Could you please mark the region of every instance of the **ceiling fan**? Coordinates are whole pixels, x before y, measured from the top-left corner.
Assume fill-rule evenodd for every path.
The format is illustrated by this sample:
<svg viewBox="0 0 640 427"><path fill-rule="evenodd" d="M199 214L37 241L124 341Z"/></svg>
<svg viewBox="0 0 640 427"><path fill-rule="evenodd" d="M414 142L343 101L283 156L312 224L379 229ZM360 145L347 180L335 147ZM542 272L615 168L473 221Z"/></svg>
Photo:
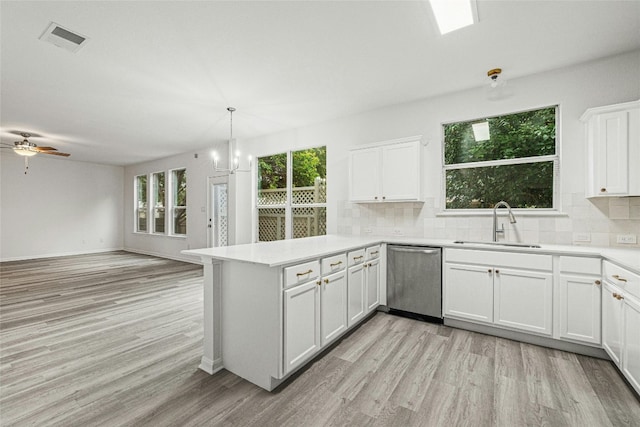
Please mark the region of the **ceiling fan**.
<svg viewBox="0 0 640 427"><path fill-rule="evenodd" d="M40 147L36 144L28 141L28 138L39 136L37 135L25 132L13 132L23 137L23 141L15 141L13 145L5 143L0 143L4 146L0 148L12 148L15 153L25 158L25 175L28 170L28 158L40 154L47 154L65 157L69 157L70 153L59 152L55 147Z"/></svg>

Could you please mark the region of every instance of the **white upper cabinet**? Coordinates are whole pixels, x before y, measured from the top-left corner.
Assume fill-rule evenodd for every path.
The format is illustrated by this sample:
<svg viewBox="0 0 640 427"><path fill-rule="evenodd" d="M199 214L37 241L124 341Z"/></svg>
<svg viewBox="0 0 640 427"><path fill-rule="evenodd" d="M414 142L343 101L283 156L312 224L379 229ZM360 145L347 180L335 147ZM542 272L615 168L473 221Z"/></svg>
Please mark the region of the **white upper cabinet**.
<svg viewBox="0 0 640 427"><path fill-rule="evenodd" d="M421 201L421 171L422 153L420 141L421 136L407 138L384 142L352 150L349 155L349 193L351 202L376 202Z"/></svg>
<svg viewBox="0 0 640 427"><path fill-rule="evenodd" d="M640 170L634 166L640 163L640 101L626 103L588 109L580 119L586 123L587 153L587 180L586 197L614 196L640 196Z"/></svg>

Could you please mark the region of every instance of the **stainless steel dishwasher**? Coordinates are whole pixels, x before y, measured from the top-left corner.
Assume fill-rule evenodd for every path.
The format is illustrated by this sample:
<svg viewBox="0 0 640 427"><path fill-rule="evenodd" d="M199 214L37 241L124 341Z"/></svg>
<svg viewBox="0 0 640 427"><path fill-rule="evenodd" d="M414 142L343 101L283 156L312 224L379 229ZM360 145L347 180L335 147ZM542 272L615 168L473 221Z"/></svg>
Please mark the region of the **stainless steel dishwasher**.
<svg viewBox="0 0 640 427"><path fill-rule="evenodd" d="M387 303L390 313L405 315L433 322L442 323L442 252L441 248L414 246L387 245Z"/></svg>

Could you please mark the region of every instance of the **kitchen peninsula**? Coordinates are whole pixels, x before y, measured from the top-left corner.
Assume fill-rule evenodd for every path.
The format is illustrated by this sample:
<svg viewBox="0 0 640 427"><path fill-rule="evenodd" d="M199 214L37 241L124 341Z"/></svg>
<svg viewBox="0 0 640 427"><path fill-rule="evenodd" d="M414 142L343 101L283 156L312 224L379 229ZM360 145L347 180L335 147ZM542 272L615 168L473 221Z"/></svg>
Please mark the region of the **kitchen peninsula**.
<svg viewBox="0 0 640 427"><path fill-rule="evenodd" d="M443 247L445 251L496 252L517 256L527 254L548 255L552 295L548 295L553 323L549 324L549 331L543 332L497 322L464 323L465 318L453 312L448 315L446 297L443 305L446 325L448 316L456 327L490 327L489 332L519 333L514 340L530 336L546 345L557 342L560 348L579 345L604 355L599 334L601 316L598 304L597 321L597 341L585 339L570 329L564 337L557 299L561 302L561 267L583 259L597 266L597 276L600 280L600 265L604 262L606 275L607 265L628 270L635 278L640 274L640 250L544 245L540 248L514 247L477 243L459 244L451 241L406 237L377 237L328 235L308 238L183 251L187 255L200 257L204 265L204 329L203 352L200 368L211 374L224 368L268 390L272 390L346 332L366 319L380 305L386 305L386 243ZM632 279L627 285L628 293L638 292ZM639 369L628 354L633 374ZM598 298L605 294L598 281Z"/></svg>

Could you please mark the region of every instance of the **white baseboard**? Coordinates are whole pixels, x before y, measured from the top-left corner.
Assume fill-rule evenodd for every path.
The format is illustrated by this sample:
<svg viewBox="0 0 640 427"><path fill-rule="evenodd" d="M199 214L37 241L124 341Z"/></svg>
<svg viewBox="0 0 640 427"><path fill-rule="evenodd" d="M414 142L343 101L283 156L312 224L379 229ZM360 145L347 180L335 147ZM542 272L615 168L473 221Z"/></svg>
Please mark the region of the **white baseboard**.
<svg viewBox="0 0 640 427"><path fill-rule="evenodd" d="M190 256L174 256L156 252L152 251L147 251L138 249L130 248L125 248L122 250L129 252L145 255L155 256L156 257L170 259L178 261L190 263L195 264L202 265L202 261L198 258Z"/></svg>
<svg viewBox="0 0 640 427"><path fill-rule="evenodd" d="M201 362L198 368L204 371L211 375L219 371L224 367L221 359L217 359L213 361L206 357L202 355Z"/></svg>
<svg viewBox="0 0 640 427"><path fill-rule="evenodd" d="M118 247L116 248L107 248L90 250L55 253L50 254L32 255L25 256L4 258L0 258L0 262L6 262L17 261L30 260L50 258L57 257L70 256L91 254L109 252L126 250L122 247Z"/></svg>

